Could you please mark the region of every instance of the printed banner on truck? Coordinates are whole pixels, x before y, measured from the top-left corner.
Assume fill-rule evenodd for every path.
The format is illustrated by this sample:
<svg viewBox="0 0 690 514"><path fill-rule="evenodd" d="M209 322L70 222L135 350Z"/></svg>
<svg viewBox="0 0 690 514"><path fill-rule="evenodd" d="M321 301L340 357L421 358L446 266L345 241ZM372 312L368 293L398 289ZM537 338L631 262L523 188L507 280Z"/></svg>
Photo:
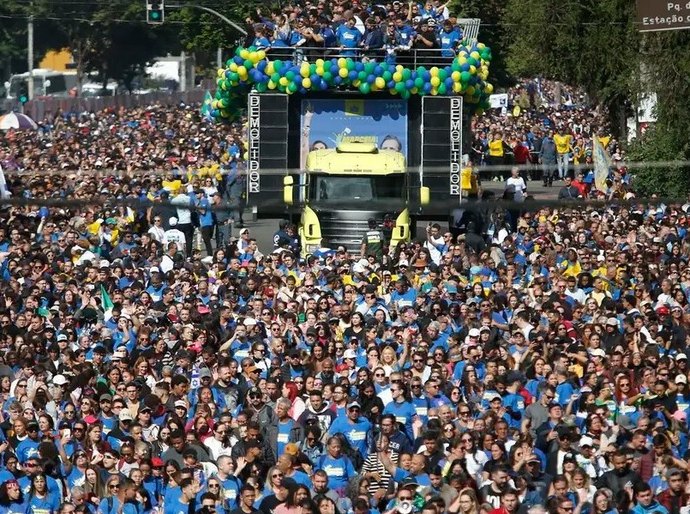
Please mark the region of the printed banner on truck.
<svg viewBox="0 0 690 514"><path fill-rule="evenodd" d="M355 98L345 98L341 99L303 99L301 107L301 144L300 155L303 170L310 151L324 149L334 149L342 142L372 142L379 148L399 151L407 158L407 102L403 100L386 100Z"/></svg>

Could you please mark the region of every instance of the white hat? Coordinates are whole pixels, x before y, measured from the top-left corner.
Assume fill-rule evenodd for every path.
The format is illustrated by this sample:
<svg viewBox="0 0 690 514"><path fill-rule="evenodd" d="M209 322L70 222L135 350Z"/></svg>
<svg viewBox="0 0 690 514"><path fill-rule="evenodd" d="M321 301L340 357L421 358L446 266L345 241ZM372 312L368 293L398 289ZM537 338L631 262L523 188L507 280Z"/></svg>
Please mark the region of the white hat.
<svg viewBox="0 0 690 514"><path fill-rule="evenodd" d="M405 267L409 267L409 263L408 260L404 259L401 259L397 264L398 267L404 266Z"/></svg>
<svg viewBox="0 0 690 514"><path fill-rule="evenodd" d="M675 356L675 360L677 361L682 360L688 360L688 358L686 354L684 353L679 353Z"/></svg>
<svg viewBox="0 0 690 514"><path fill-rule="evenodd" d="M177 225L178 223L178 219L175 217L171 217L169 220L169 225L172 227Z"/></svg>
<svg viewBox="0 0 690 514"><path fill-rule="evenodd" d="M617 328L618 324L619 326L618 319L614 317L611 317L607 319L606 323L607 325L616 326Z"/></svg>
<svg viewBox="0 0 690 514"><path fill-rule="evenodd" d="M257 325L257 321L253 318L245 318L243 322L243 325L246 327L256 326Z"/></svg>
<svg viewBox="0 0 690 514"><path fill-rule="evenodd" d="M348 349L344 351L343 358L348 359L355 359L358 357L357 356L356 352L352 349Z"/></svg>
<svg viewBox="0 0 690 514"><path fill-rule="evenodd" d="M249 229L245 227L241 229L240 228L239 234L241 235L245 233L248 233L249 231Z"/></svg>
<svg viewBox="0 0 690 514"><path fill-rule="evenodd" d="M588 436L584 436L580 438L579 445L581 447L587 446L592 447L594 446L594 442L592 438Z"/></svg>
<svg viewBox="0 0 690 514"><path fill-rule="evenodd" d="M470 337L479 337L480 335L480 330L476 328L473 328L469 330L468 335Z"/></svg>
<svg viewBox="0 0 690 514"><path fill-rule="evenodd" d="M64 385L68 383L68 381L64 375L60 374L53 376L52 382L54 385L58 385L59 386Z"/></svg>
<svg viewBox="0 0 690 514"><path fill-rule="evenodd" d="M150 273L160 273L160 268L155 266L150 268Z"/></svg>
<svg viewBox="0 0 690 514"><path fill-rule="evenodd" d="M680 375L677 375L674 382L676 383L674 384L681 384L679 383L687 384L688 382L687 376L683 374L678 374Z"/></svg>
<svg viewBox="0 0 690 514"><path fill-rule="evenodd" d="M101 269L110 267L110 263L108 260L104 259L103 258L100 262L99 266Z"/></svg>
<svg viewBox="0 0 690 514"><path fill-rule="evenodd" d="M590 351L590 355L594 357L606 358L606 354L604 350L600 348L598 348Z"/></svg>

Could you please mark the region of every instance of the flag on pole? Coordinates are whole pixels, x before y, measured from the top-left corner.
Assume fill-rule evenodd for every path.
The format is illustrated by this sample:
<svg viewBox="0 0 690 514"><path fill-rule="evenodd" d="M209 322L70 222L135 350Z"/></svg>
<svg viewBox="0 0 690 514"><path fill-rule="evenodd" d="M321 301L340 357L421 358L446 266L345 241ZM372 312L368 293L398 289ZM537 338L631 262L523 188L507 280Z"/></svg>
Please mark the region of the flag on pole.
<svg viewBox="0 0 690 514"><path fill-rule="evenodd" d="M112 312L114 305L111 299L104 286L102 284L100 289L101 297L101 305L104 312L104 318L107 322L112 316Z"/></svg>
<svg viewBox="0 0 690 514"><path fill-rule="evenodd" d="M593 142L594 178L596 189L604 193L607 191L607 186L606 182L608 178L611 161L607 151L605 149L597 137L593 137Z"/></svg>
<svg viewBox="0 0 690 514"><path fill-rule="evenodd" d="M206 90L202 104L200 113L203 118L210 118L212 109L213 98L210 91Z"/></svg>

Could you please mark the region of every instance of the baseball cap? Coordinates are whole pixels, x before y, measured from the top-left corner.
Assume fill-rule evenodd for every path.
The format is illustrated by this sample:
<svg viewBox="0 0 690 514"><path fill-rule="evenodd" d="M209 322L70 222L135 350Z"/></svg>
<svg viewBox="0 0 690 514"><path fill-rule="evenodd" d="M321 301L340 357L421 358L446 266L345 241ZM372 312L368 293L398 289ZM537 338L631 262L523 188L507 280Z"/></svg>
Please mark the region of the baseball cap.
<svg viewBox="0 0 690 514"><path fill-rule="evenodd" d="M585 447L585 446L589 447L593 447L594 443L593 439L588 436L584 436L580 438L579 445L581 447Z"/></svg>
<svg viewBox="0 0 690 514"><path fill-rule="evenodd" d="M129 409L122 409L119 415L119 420L121 421L125 421L127 420L132 421L133 417Z"/></svg>
<svg viewBox="0 0 690 514"><path fill-rule="evenodd" d="M676 385L677 384L687 384L688 382L687 376L683 374L680 374L676 376L674 381Z"/></svg>
<svg viewBox="0 0 690 514"><path fill-rule="evenodd" d="M607 319L606 324L606 325L613 326L618 326L618 322L617 318L611 317Z"/></svg>
<svg viewBox="0 0 690 514"><path fill-rule="evenodd" d="M176 402L175 400L174 407L177 408L182 408L187 409L187 407L186 403L182 400L177 400Z"/></svg>
<svg viewBox="0 0 690 514"><path fill-rule="evenodd" d="M57 374L59 375L54 376L52 380L52 383L59 386L67 384L68 382L65 376L61 374Z"/></svg>
<svg viewBox="0 0 690 514"><path fill-rule="evenodd" d="M355 359L358 357L357 356L356 352L352 349L348 349L344 351L343 358L348 359Z"/></svg>
<svg viewBox="0 0 690 514"><path fill-rule="evenodd" d="M591 356L596 357L605 358L606 356L606 354L604 350L600 348L598 348L591 350L590 353Z"/></svg>
<svg viewBox="0 0 690 514"><path fill-rule="evenodd" d="M476 328L471 328L468 333L469 337L479 337L480 335L480 330Z"/></svg>
<svg viewBox="0 0 690 514"><path fill-rule="evenodd" d="M347 404L347 408L348 410L354 408L361 408L361 405L356 401L352 401Z"/></svg>
<svg viewBox="0 0 690 514"><path fill-rule="evenodd" d="M688 358L686 354L684 353L680 353L676 355L675 360L677 361L684 360L688 360Z"/></svg>

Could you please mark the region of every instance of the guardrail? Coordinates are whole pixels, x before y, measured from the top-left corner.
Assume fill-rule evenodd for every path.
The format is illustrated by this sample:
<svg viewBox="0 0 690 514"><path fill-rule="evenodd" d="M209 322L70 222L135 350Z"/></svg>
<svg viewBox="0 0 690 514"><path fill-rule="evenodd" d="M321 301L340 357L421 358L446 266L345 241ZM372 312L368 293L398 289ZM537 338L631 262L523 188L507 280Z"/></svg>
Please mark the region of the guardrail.
<svg viewBox="0 0 690 514"><path fill-rule="evenodd" d="M23 106L16 100L4 100L2 104L3 110L18 112L22 111L33 119L39 121L55 115L60 112L83 112L98 111L110 108L116 109L123 108L127 109L152 105L172 105L182 103L199 103L203 101L205 90L201 89L195 89L190 91L169 93L170 92L156 92L137 95L120 95L105 97L81 97L77 98L65 97L47 97L31 100Z"/></svg>
<svg viewBox="0 0 690 514"><path fill-rule="evenodd" d="M391 64L400 64L412 68L450 65L457 53L452 49L410 49L398 47L389 49L385 48L368 50L360 49L349 49L338 47L273 47L266 50L267 56L272 59L288 60L298 65L303 62L314 63L317 59L348 58L364 62L368 60L379 62L387 62Z"/></svg>

